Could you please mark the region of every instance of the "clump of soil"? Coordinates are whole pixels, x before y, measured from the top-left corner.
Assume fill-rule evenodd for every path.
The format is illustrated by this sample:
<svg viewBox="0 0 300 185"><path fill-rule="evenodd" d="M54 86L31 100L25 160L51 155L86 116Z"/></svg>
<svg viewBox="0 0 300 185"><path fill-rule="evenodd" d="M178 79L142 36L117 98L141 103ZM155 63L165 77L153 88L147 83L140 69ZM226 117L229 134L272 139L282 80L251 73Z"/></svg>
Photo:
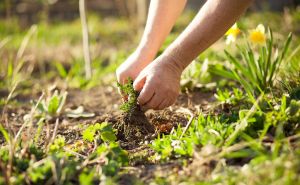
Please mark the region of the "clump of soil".
<svg viewBox="0 0 300 185"><path fill-rule="evenodd" d="M126 141L137 141L137 142L145 139L145 137L155 132L155 128L148 120L144 113L141 109L140 106L135 106L135 108L128 113L125 112L120 115L116 124L114 124L114 128L117 129L117 136L119 140Z"/></svg>
<svg viewBox="0 0 300 185"><path fill-rule="evenodd" d="M115 126L116 130L117 128L117 136L119 140L126 141L137 141L144 140L146 136L150 134L155 132L154 126L151 124L149 122L143 111L141 109L137 102L137 97L139 96L139 92L134 90L133 84L133 80L130 78L128 78L128 82L124 84L123 85L118 83L117 85L120 90L126 99L120 107L120 108L123 112L123 115L122 113L120 119Z"/></svg>

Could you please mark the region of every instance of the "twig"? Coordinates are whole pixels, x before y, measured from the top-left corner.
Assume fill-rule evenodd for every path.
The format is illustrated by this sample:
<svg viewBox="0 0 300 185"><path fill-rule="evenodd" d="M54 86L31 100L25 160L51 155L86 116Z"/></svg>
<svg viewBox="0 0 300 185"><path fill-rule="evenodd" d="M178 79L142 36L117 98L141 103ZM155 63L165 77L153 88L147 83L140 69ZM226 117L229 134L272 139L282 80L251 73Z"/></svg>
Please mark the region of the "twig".
<svg viewBox="0 0 300 185"><path fill-rule="evenodd" d="M263 93L261 96L257 98L253 105L247 114L243 119L236 123L236 126L234 131L226 140L226 141L225 145L228 146L232 144L232 142L234 142L240 132L247 128L248 124L248 120L255 112L259 107L258 108L258 104L261 100L263 96Z"/></svg>
<svg viewBox="0 0 300 185"><path fill-rule="evenodd" d="M89 157L84 155L83 155L79 153L66 148L64 148L65 151L77 156L83 158L83 159L87 159Z"/></svg>
<svg viewBox="0 0 300 185"><path fill-rule="evenodd" d="M21 59L28 44L30 39L35 32L36 32L37 28L37 27L38 26L35 25L31 26L31 27L27 34L24 38L19 49L17 53L16 60L16 62L20 61L20 59ZM18 71L18 70L19 69L15 70Z"/></svg>
<svg viewBox="0 0 300 185"><path fill-rule="evenodd" d="M6 19L10 19L11 17L11 0L5 0L6 14Z"/></svg>
<svg viewBox="0 0 300 185"><path fill-rule="evenodd" d="M82 26L82 30L83 48L85 64L85 74L87 79L90 79L92 76L91 64L91 60L89 46L89 34L87 22L85 4L85 0L79 0L79 9L81 21Z"/></svg>
<svg viewBox="0 0 300 185"><path fill-rule="evenodd" d="M34 113L37 109L38 106L42 100L43 96L44 98L44 94L43 92L35 106L31 111L30 116L30 121L28 121L32 123L33 119ZM26 125L27 121L28 120L25 120L21 127L16 135L14 139L14 143L16 143L18 138L23 130L27 124Z"/></svg>
<svg viewBox="0 0 300 185"><path fill-rule="evenodd" d="M49 144L48 142L47 153L49 149L49 147L53 142L55 139L57 132L59 122L59 118L57 118L56 121L55 126L53 132L52 139L51 137Z"/></svg>
<svg viewBox="0 0 300 185"><path fill-rule="evenodd" d="M6 45L11 39L10 37L7 37L1 41L0 44L0 49Z"/></svg>
<svg viewBox="0 0 300 185"><path fill-rule="evenodd" d="M185 114L189 114L190 116L190 118L187 124L184 129L184 130L181 135L180 138L181 139L184 135L190 126L193 121L195 116L194 115L191 110L184 108L182 108L178 110L175 112L180 112Z"/></svg>
<svg viewBox="0 0 300 185"><path fill-rule="evenodd" d="M181 135L180 138L181 139L184 135L190 126L194 119L194 115L192 115L190 119L189 120L189 121L184 129L184 130Z"/></svg>

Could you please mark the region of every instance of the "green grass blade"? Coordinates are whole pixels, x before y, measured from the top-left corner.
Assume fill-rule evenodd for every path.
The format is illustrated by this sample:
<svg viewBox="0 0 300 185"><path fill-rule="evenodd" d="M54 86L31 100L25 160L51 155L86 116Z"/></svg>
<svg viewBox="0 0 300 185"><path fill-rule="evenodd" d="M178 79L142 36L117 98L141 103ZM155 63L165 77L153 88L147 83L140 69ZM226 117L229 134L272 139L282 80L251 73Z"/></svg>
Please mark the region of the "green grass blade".
<svg viewBox="0 0 300 185"><path fill-rule="evenodd" d="M2 124L0 124L0 131L2 134L7 143L10 143L11 139L8 133L5 128L4 128Z"/></svg>
<svg viewBox="0 0 300 185"><path fill-rule="evenodd" d="M243 75L253 83L255 83L255 80L247 68L246 68L239 63L235 57L234 57L229 53L225 50L226 57L228 58L229 62L231 62L241 73Z"/></svg>
<svg viewBox="0 0 300 185"><path fill-rule="evenodd" d="M270 75L268 80L268 84L272 85L273 84L272 80L273 82L273 78L277 64L279 60L279 57L277 57L274 62L270 67Z"/></svg>
<svg viewBox="0 0 300 185"><path fill-rule="evenodd" d="M271 29L269 29L269 32L270 38L267 42L267 62L265 63L265 67L264 71L266 79L268 76L268 70L271 64L272 53L273 41L273 34Z"/></svg>
<svg viewBox="0 0 300 185"><path fill-rule="evenodd" d="M288 37L285 43L284 48L281 54L280 61L281 62L285 56L286 53L288 49L292 39L292 34L291 32L288 36Z"/></svg>
<svg viewBox="0 0 300 185"><path fill-rule="evenodd" d="M252 93L253 95L252 90L255 88L252 86L245 80L238 75L237 72L233 71L233 73L238 81L240 82L247 93L247 94L252 95Z"/></svg>
<svg viewBox="0 0 300 185"><path fill-rule="evenodd" d="M237 80L233 73L230 71L226 71L228 70L224 69L212 68L214 69L210 69L209 72L214 74L220 76L234 80Z"/></svg>
<svg viewBox="0 0 300 185"><path fill-rule="evenodd" d="M250 63L250 61L249 63L250 59L248 55L248 53L246 49L243 50L239 48L241 52L242 56L244 60L245 61L246 61L247 66L250 71L252 76L255 78L256 78L255 72L255 68L253 68L253 67Z"/></svg>
<svg viewBox="0 0 300 185"><path fill-rule="evenodd" d="M255 61L254 54L251 48L249 48L248 52L249 60L249 62L248 60L250 66L252 67L255 74L255 76L257 80L254 81L254 79L252 83L256 84L255 85L255 86L259 86L262 87L259 85L259 81L260 82L262 81L262 77L259 66Z"/></svg>

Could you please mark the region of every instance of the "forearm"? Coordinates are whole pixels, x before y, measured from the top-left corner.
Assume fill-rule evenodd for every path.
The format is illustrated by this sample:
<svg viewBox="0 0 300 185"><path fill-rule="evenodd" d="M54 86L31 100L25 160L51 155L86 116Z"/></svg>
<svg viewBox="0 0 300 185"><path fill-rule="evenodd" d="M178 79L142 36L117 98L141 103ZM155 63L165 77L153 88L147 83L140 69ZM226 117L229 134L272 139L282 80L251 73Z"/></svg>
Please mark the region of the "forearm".
<svg viewBox="0 0 300 185"><path fill-rule="evenodd" d="M174 0L151 0L148 16L145 29L140 43L137 49L143 52L142 53L152 56L153 59L167 36L170 32L177 19L181 13L185 6L187 0L176 0L176 3L174 3Z"/></svg>
<svg viewBox="0 0 300 185"><path fill-rule="evenodd" d="M188 64L202 52L221 37L248 7L253 0L208 0L190 24L176 40L166 49L165 53L173 58L175 63L183 70Z"/></svg>

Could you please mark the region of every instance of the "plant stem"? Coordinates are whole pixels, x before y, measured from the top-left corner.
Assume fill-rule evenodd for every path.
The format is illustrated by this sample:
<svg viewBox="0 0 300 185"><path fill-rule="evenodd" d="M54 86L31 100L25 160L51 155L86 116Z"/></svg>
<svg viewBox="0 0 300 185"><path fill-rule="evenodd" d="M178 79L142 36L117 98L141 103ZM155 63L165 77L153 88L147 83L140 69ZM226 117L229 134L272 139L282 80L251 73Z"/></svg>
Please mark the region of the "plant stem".
<svg viewBox="0 0 300 185"><path fill-rule="evenodd" d="M79 9L81 21L82 27L83 47L85 66L85 71L86 79L90 79L92 77L91 62L90 52L89 45L89 34L87 22L85 4L85 0L79 0Z"/></svg>

